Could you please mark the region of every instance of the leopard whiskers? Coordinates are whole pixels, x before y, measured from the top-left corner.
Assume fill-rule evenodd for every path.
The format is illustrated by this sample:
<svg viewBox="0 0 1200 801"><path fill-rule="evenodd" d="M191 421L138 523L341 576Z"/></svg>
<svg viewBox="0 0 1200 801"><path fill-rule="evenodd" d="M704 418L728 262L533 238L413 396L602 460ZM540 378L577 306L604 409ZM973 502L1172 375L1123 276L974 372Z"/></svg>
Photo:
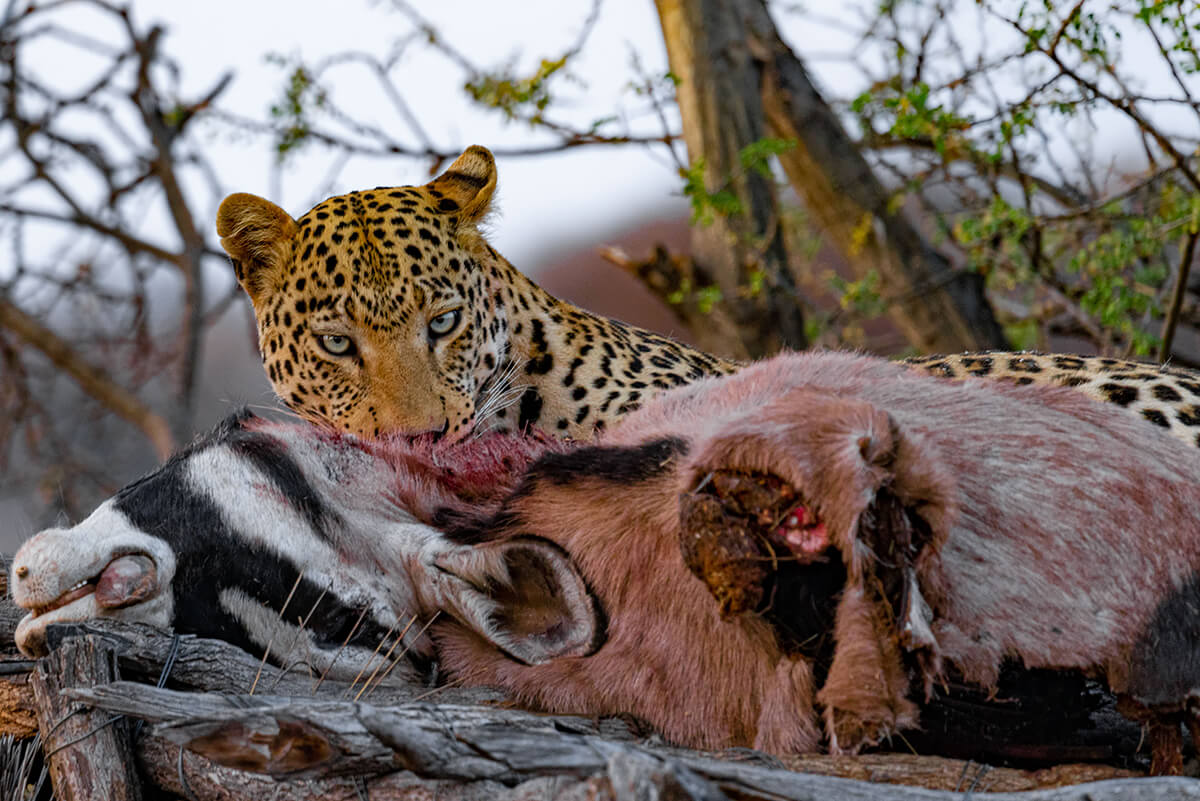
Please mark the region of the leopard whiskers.
<svg viewBox="0 0 1200 801"><path fill-rule="evenodd" d="M508 359L503 366L486 381L480 392L480 399L476 407L475 415L476 425L471 437L478 438L500 426L497 416L499 412L516 404L531 384L517 380L525 360Z"/></svg>

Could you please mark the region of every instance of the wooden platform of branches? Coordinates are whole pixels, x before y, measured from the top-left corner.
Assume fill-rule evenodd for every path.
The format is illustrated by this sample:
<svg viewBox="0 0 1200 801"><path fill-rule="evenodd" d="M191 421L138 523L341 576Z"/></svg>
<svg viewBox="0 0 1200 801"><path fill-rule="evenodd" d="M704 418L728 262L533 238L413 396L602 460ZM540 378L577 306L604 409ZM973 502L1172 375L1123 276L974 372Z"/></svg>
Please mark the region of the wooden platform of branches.
<svg viewBox="0 0 1200 801"><path fill-rule="evenodd" d="M541 715L515 709L487 690L386 685L369 689L282 672L222 642L182 637L148 627L93 623L51 628L51 656L31 661L12 653L0 657L0 730L15 739L6 742L4 788L50 786L60 801L178 797L193 799L486 799L490 801L593 800L860 799L945 801L985 792L1004 792L1004 798L1032 801L1200 798L1200 780L1181 778L1147 778L1103 764L1067 764L1036 770L991 767L976 762L900 753L779 759L748 750L709 754L669 747L624 721ZM17 610L1 609L4 642L10 643Z"/></svg>

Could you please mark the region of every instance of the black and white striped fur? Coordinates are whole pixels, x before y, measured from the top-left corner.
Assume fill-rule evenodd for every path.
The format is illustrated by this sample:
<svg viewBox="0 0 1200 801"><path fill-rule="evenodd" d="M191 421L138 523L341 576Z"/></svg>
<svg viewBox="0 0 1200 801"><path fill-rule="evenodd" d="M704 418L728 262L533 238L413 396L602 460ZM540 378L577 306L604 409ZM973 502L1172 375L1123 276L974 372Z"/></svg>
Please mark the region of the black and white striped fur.
<svg viewBox="0 0 1200 801"><path fill-rule="evenodd" d="M32 611L19 625L15 639L24 652L35 654L44 650L45 629L50 623L101 617L142 622L227 641L286 665L302 664L333 678L352 678L382 655L403 632L403 644L392 649L392 658L404 652L406 663L391 672L397 678L414 679L430 669L433 649L424 629L437 598L417 598L418 583L426 596L435 595L437 582L422 578L454 546L413 514L427 496L431 505L445 500L446 490L437 491L441 467L423 472L421 456L404 444L382 449L305 425L269 423L245 411L232 416L153 473L128 486L73 528L45 530L28 541L14 558L11 583L15 602ZM390 542L390 552L404 555L399 575L394 561L386 576L377 564L343 552L342 544L364 540ZM128 599L97 601L96 586L107 581L121 564L135 571L139 589ZM495 458L498 471L514 474L525 465L519 448L486 449L484 459Z"/></svg>

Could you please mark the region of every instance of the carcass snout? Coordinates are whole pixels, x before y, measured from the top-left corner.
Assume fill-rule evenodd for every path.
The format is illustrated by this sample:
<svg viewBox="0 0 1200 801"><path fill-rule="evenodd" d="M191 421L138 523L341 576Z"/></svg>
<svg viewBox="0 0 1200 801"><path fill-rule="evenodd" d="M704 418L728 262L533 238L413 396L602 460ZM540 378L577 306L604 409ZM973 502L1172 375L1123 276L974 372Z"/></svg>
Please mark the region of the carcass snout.
<svg viewBox="0 0 1200 801"><path fill-rule="evenodd" d="M24 608L29 609L32 617L37 617L67 606L79 599L94 593L96 605L100 608L113 609L122 608L145 600L151 596L157 588L157 572L153 559L148 555L139 553L120 556L108 563L99 574L80 581L60 595L46 603L37 603L32 600L37 596L22 594L26 603L17 602ZM30 578L29 567L22 565L14 570L16 580L23 584Z"/></svg>
<svg viewBox="0 0 1200 801"><path fill-rule="evenodd" d="M13 602L30 612L16 628L15 640L21 651L33 657L46 653L45 633L48 625L104 617L169 626L173 604L169 585L175 569L174 555L166 543L132 527L119 512L103 507L75 528L46 530L27 541L14 557L10 581Z"/></svg>

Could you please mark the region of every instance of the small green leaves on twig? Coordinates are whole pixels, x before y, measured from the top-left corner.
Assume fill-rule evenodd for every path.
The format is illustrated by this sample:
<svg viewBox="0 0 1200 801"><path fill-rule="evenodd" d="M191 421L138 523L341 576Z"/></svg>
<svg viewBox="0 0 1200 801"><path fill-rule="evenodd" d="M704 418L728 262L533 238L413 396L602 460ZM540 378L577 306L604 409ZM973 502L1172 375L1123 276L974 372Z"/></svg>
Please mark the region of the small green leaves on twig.
<svg viewBox="0 0 1200 801"><path fill-rule="evenodd" d="M755 172L767 177L771 176L771 159L794 148L796 144L795 140L765 137L742 148L738 153L740 172L730 176L715 190L708 190L706 182L707 161L703 158L697 158L689 167L680 169L680 177L684 179L683 193L690 201L692 208L691 225L711 226L716 217L731 217L743 213L743 205L733 188L734 182L746 173Z"/></svg>
<svg viewBox="0 0 1200 801"><path fill-rule="evenodd" d="M464 88L468 95L479 104L502 111L508 120L527 119L532 126L542 119L542 114L553 100L550 91L551 78L565 68L567 61L565 56L554 60L542 59L534 74L521 78L509 72L481 73L466 82Z"/></svg>
<svg viewBox="0 0 1200 801"><path fill-rule="evenodd" d="M672 305L680 305L691 301L702 314L710 314L717 303L723 299L723 295L719 287L715 285L709 285L697 287L693 286L691 280L685 277L681 282L679 288L667 295L665 300Z"/></svg>
<svg viewBox="0 0 1200 801"><path fill-rule="evenodd" d="M268 62L289 70L288 78L283 88L283 97L269 108L269 115L280 124L275 145L277 159L282 162L287 156L307 142L312 129L310 119L312 111L323 109L326 104L326 93L314 81L308 69L302 63L291 63L281 55L270 54L266 57Z"/></svg>

